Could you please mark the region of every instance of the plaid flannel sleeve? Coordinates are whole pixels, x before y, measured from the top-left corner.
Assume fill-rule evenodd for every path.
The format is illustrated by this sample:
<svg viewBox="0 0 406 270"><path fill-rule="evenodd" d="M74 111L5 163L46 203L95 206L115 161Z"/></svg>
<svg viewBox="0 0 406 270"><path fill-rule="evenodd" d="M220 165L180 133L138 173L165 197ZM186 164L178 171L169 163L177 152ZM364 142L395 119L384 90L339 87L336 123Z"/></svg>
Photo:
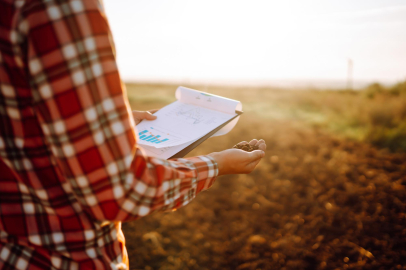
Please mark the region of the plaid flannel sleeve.
<svg viewBox="0 0 406 270"><path fill-rule="evenodd" d="M69 182L73 192L83 207L97 220L111 220L122 221L147 215L154 211L177 208L186 204L195 197L197 193L210 187L218 174L217 163L210 156L204 156L168 161L145 156L136 143L136 129L132 115L117 68L109 26L101 5L96 0L82 1L41 1L43 4L24 11L20 29L27 39L27 60L35 104L34 109L49 149L49 154L65 179Z"/></svg>

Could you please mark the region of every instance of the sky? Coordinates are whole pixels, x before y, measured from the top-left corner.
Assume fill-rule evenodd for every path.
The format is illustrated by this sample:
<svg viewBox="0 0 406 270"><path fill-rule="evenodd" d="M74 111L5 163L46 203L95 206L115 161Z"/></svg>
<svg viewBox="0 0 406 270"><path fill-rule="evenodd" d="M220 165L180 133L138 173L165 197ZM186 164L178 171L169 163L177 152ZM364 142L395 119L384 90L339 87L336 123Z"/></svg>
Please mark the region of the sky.
<svg viewBox="0 0 406 270"><path fill-rule="evenodd" d="M117 50L117 60L122 78L126 81L153 81L170 82L241 83L266 84L279 81L325 81L346 82L348 74L348 59L353 60L353 81L392 83L406 79L406 0L400 0L254 0L248 1L228 0L103 0Z"/></svg>

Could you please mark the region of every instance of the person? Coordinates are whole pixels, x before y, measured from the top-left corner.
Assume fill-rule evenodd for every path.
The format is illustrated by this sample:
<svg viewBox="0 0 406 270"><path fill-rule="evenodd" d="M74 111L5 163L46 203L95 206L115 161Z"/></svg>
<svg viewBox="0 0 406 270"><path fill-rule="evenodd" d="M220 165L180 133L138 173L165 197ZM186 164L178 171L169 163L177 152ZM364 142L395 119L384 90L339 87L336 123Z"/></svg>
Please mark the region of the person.
<svg viewBox="0 0 406 270"><path fill-rule="evenodd" d="M171 160L163 160L146 156L137 144L136 121L155 118L147 112L131 112L116 64L113 42L103 7L97 0L46 0L0 0L0 269L128 269L128 260L120 222L137 219L157 211L165 211L186 205L200 192L208 189L219 175L251 172L264 155L266 146L264 141L252 140L250 144L257 144L261 149L248 153L234 148L202 156Z"/></svg>

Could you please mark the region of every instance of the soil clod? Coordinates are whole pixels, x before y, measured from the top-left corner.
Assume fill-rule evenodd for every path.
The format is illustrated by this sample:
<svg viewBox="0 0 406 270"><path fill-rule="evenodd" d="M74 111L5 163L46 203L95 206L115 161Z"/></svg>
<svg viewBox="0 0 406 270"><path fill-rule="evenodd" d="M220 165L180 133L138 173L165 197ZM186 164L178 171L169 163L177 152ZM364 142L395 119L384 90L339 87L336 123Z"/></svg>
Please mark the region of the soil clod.
<svg viewBox="0 0 406 270"><path fill-rule="evenodd" d="M251 145L248 143L244 143L246 144L238 144L233 146L233 148L240 149L248 152L252 152L252 151L260 149L259 148L259 147L255 145Z"/></svg>

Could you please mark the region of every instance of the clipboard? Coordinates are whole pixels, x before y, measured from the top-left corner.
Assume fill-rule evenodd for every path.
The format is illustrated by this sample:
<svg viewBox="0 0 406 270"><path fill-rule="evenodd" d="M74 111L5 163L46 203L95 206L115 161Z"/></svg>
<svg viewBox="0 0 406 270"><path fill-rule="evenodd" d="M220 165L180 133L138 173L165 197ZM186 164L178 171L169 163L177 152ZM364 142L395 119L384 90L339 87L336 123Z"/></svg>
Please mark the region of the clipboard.
<svg viewBox="0 0 406 270"><path fill-rule="evenodd" d="M237 111L236 109L236 115L226 122L222 124L208 133L204 136L194 142L177 153L167 159L178 158L182 158L210 137L226 125L232 121L236 118L243 114L243 111Z"/></svg>

